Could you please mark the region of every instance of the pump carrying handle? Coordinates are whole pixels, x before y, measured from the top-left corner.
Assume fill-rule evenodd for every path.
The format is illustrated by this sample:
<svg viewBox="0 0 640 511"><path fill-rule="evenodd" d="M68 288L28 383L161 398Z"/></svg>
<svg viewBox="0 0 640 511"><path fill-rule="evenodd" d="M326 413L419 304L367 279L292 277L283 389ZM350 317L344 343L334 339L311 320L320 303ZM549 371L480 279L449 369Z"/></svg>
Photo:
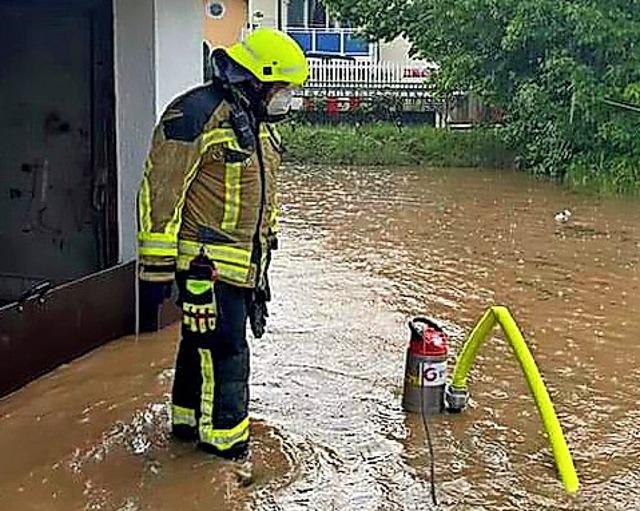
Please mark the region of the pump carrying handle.
<svg viewBox="0 0 640 511"><path fill-rule="evenodd" d="M418 324L421 323L436 329L439 331L444 332L444 330L441 325L440 325L432 319L427 317L422 316L418 316L409 321L408 325L412 333L418 338L423 338L424 326L418 331Z"/></svg>

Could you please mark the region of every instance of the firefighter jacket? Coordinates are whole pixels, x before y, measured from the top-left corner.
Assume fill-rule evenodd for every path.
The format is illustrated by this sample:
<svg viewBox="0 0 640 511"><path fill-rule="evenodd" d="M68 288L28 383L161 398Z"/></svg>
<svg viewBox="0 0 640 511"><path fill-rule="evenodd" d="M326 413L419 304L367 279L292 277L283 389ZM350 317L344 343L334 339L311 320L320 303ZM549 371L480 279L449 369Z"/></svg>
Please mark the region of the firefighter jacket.
<svg viewBox="0 0 640 511"><path fill-rule="evenodd" d="M164 112L154 132L138 196L138 231L140 279L152 281L171 281L175 270L187 270L191 260L204 248L207 256L214 261L221 280L242 287L259 286L262 280L269 238L277 233L277 212L275 175L281 160L281 148L279 136L274 127L264 124L253 130L256 140L254 151L242 148L230 123L231 105L213 84L206 84L175 99Z"/></svg>

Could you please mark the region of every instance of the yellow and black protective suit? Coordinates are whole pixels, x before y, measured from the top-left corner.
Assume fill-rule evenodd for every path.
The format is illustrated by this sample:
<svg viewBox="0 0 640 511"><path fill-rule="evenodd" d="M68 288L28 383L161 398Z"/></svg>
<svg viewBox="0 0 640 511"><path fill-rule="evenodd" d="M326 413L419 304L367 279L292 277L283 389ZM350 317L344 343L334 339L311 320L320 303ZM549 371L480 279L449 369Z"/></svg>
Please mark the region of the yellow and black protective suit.
<svg viewBox="0 0 640 511"><path fill-rule="evenodd" d="M252 307L263 307L268 291L266 264L277 229L275 174L280 164L281 144L275 128L265 124L252 126L255 145L248 150L241 145L230 123L232 104L213 83L190 91L178 98L167 108L155 130L138 198L140 279L144 282L172 282L175 273L183 315L182 336L178 352L172 398L172 422L174 434L183 437L197 437L204 448L224 456L244 449L249 437L248 401L249 354L246 336L246 324Z"/></svg>
<svg viewBox="0 0 640 511"><path fill-rule="evenodd" d="M157 307L169 294L175 277L183 319L172 396L172 430L176 436L197 439L206 450L225 457L234 457L245 454L249 436L249 353L246 336L246 326L248 318L255 337L261 337L265 326L266 302L270 299L267 270L277 233L277 215L275 178L282 152L279 136L270 122L285 119L289 112L293 88L302 86L309 77L309 67L302 49L289 35L273 29L260 28L251 32L244 40L216 53L212 60L214 75L212 82L187 92L169 105L155 130L138 197L141 324L145 331L154 330L157 319Z"/></svg>

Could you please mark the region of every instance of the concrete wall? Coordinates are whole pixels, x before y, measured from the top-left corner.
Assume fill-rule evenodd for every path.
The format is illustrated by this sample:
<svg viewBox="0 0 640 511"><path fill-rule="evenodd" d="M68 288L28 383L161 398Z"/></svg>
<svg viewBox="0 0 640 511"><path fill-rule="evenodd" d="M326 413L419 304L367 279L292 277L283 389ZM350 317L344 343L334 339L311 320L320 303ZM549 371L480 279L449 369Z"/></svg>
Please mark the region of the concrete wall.
<svg viewBox="0 0 640 511"><path fill-rule="evenodd" d="M135 199L152 129L155 123L156 105L156 84L154 40L154 0L114 0L115 46L116 127L118 170L119 174L120 254L121 261L128 261L136 258L136 216Z"/></svg>
<svg viewBox="0 0 640 511"><path fill-rule="evenodd" d="M120 225L120 261L129 261L136 257L136 196L149 146L152 131L159 115L172 98L202 81L203 68L202 63L202 0L114 0L115 30L115 57L117 154L119 175Z"/></svg>
<svg viewBox="0 0 640 511"><path fill-rule="evenodd" d="M202 4L201 0L155 0L155 17L156 23L155 38L156 48L155 57L157 81L156 98L156 113L160 114L171 100L177 95L203 82L202 44L203 40Z"/></svg>

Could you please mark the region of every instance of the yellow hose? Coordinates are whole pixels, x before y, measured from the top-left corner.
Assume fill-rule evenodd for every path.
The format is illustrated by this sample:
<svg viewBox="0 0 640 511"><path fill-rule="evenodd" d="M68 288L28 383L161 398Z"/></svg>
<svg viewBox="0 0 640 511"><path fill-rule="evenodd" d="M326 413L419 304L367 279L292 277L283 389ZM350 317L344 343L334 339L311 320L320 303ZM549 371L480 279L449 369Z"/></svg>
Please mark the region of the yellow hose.
<svg viewBox="0 0 640 511"><path fill-rule="evenodd" d="M457 361L451 383L452 388L459 390L467 390L467 376L475 360L478 350L496 324L500 324L521 366L545 427L563 485L568 493L574 494L578 491L579 483L572 457L565 440L564 435L548 393L534 359L518 327L508 309L502 306L493 306L487 310L468 338Z"/></svg>

